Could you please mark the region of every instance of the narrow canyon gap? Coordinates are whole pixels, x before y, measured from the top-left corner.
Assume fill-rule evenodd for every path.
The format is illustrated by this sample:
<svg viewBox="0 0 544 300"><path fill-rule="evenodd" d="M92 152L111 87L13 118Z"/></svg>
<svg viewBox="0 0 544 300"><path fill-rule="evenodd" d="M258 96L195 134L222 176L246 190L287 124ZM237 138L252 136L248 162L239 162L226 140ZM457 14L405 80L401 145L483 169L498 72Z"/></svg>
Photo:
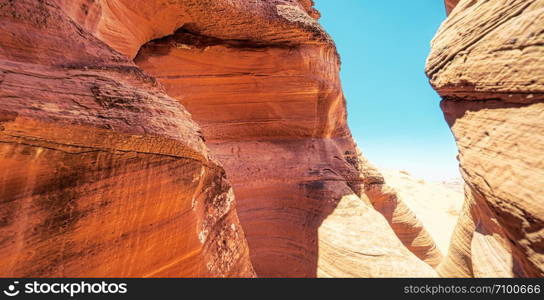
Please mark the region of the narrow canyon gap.
<svg viewBox="0 0 544 300"><path fill-rule="evenodd" d="M542 22L544 1L445 1L450 15L436 35L426 70L433 86L443 98L442 107L458 143L467 198L464 210L445 260L418 219L359 151L347 126L345 100L339 79L340 60L333 41L318 23L319 15L310 0L150 0L40 0L0 1L0 235L0 276L232 277L319 277L543 276L542 154L544 149L542 134Z"/></svg>

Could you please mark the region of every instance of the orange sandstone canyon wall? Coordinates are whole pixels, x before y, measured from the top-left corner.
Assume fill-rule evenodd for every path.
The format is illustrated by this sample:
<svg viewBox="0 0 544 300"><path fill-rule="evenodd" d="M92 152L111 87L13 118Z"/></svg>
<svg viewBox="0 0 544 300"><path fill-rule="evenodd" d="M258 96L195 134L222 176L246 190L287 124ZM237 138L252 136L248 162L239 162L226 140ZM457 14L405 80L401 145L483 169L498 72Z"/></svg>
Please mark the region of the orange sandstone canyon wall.
<svg viewBox="0 0 544 300"><path fill-rule="evenodd" d="M433 86L443 98L441 106L457 142L461 172L466 183L464 208L454 233L448 255L437 269L442 276L510 277L544 277L544 38L544 0L501 0L493 1L463 0L458 1L445 1L452 11L432 42L432 50L427 62L427 73Z"/></svg>
<svg viewBox="0 0 544 300"><path fill-rule="evenodd" d="M333 43L317 22L319 15L310 0L212 0L146 1L114 0L1 0L0 5L0 98L3 104L0 113L0 207L1 257L0 276L255 276L406 276L437 276L432 267L439 264L442 256L422 225L382 177L360 154L347 128L345 101L339 81L340 62Z"/></svg>
<svg viewBox="0 0 544 300"><path fill-rule="evenodd" d="M76 23L54 1L21 0L13 1L1 0L0 6L0 171L0 276L45 277L74 276L118 276L122 277L173 276L254 276L243 231L238 220L232 188L221 165L211 156L197 124L191 120L189 113L174 99L166 95L156 80L143 72L126 56L112 49Z"/></svg>
<svg viewBox="0 0 544 300"><path fill-rule="evenodd" d="M434 276L434 271L409 252L406 247L434 267L440 262L441 255L433 241L417 219L392 190L384 185L383 178L362 158L347 127L345 102L339 79L339 58L334 44L318 23L313 9L296 1L215 1L213 6L203 3L186 8L193 19L170 36L149 42L140 49L135 59L136 64L164 85L168 94L179 100L201 127L207 144L218 159L222 162L233 185L238 205L238 213L248 241L252 263L258 275L267 277L300 276Z"/></svg>

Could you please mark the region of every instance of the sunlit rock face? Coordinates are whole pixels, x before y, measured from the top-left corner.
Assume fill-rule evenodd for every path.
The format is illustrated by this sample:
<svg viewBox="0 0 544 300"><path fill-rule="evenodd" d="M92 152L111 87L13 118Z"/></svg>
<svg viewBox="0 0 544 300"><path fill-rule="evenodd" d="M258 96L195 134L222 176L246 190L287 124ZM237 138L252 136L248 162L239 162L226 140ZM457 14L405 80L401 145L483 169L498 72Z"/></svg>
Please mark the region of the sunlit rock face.
<svg viewBox="0 0 544 300"><path fill-rule="evenodd" d="M0 169L0 276L47 277L77 276L122 277L177 276L254 276L243 231L238 221L232 189L220 164L209 155L198 126L178 101L166 95L153 78L143 72L127 57L115 51L73 21L55 1L16 0L0 2Z"/></svg>
<svg viewBox="0 0 544 300"><path fill-rule="evenodd" d="M332 41L315 20L319 15L311 6L311 1L239 1L198 1L198 5L186 5L192 1L181 1L192 19L170 36L149 42L140 49L135 59L136 64L161 82L169 95L179 100L201 127L208 146L224 166L234 190L238 205L238 213L248 241L252 263L258 275L268 277L367 276L437 276L430 265L437 265L441 254L415 216L403 206L393 191L384 192L385 186L381 175L367 171L372 169L359 153L347 127L345 102L339 80L339 59Z"/></svg>
<svg viewBox="0 0 544 300"><path fill-rule="evenodd" d="M544 276L544 42L544 0L482 1L461 0L455 7L434 38L426 70L433 86L442 97L441 107L457 141L461 171L466 184L466 197L464 210L457 225L448 256L438 269L440 274L447 276L505 276Z"/></svg>

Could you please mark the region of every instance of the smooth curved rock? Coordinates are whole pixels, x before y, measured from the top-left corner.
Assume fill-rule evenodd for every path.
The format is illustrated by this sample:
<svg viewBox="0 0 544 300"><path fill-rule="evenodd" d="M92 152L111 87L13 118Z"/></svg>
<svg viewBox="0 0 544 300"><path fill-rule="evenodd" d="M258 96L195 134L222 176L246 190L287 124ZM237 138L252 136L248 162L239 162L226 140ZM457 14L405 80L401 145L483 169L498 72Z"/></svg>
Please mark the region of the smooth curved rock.
<svg viewBox="0 0 544 300"><path fill-rule="evenodd" d="M197 126L179 103L165 94L153 78L144 73L129 60L78 26L52 1L17 0L0 2L0 166L0 276L19 277L68 277L233 276L254 276L242 228L238 222L232 190L219 163L210 156Z"/></svg>
<svg viewBox="0 0 544 300"><path fill-rule="evenodd" d="M252 261L258 275L268 277L356 276L360 277L395 276L436 276L434 270L405 248L381 214L374 209L365 191L365 178L359 167L361 159L347 127L345 104L339 80L339 60L334 46L319 25L306 12L295 19L286 12L302 12L294 1L260 1L256 16L264 12L269 16L266 23L258 21L259 29L255 31L254 24L237 20L237 11L228 11L220 15L193 9L187 14L204 14L194 19L214 20L217 25L233 22L241 24L237 35L228 27L214 27L214 31L204 30L208 21L181 28L172 36L147 43L140 50L135 62L164 85L169 95L175 97L185 106L202 128L208 146L223 164L232 183L238 204L238 212L248 240ZM427 239L418 254L436 250L433 240ZM414 235L405 245L411 246ZM243 6L244 0L233 6ZM311 32L315 35L309 39L307 33ZM247 9L253 11L251 4Z"/></svg>
<svg viewBox="0 0 544 300"><path fill-rule="evenodd" d="M464 183L461 178L444 181L431 181L415 177L408 172L381 168L379 171L383 174L384 178L389 186L394 189L398 195L406 205L417 217L421 222L426 231L430 234L440 252L445 254L448 252L449 246L453 232L463 205L464 198L463 187Z"/></svg>
<svg viewBox="0 0 544 300"><path fill-rule="evenodd" d="M442 25L432 43L432 50L427 62L427 73L433 86L443 98L441 106L457 141L462 174L467 185L465 209L459 221L449 254L439 269L441 274L447 276L509 277L514 276L544 276L544 124L544 0L484 1L462 0Z"/></svg>
<svg viewBox="0 0 544 300"><path fill-rule="evenodd" d="M363 157L360 154L357 163L357 168L360 173L364 183L363 187L365 194L374 208L384 216L397 236L407 248L419 258L431 266L434 267L438 266L442 259L442 254L436 245L433 239L420 220L406 204L404 200L397 191L387 184L383 175Z"/></svg>

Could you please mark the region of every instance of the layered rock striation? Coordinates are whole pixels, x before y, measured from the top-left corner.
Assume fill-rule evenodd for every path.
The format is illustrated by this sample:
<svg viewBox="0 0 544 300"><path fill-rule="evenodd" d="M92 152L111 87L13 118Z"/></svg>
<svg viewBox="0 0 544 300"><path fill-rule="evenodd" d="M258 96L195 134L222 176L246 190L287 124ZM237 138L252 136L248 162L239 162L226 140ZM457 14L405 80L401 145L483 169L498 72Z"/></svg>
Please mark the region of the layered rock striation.
<svg viewBox="0 0 544 300"><path fill-rule="evenodd" d="M189 113L174 99L166 95L155 79L144 73L126 56L114 50L73 21L55 2L29 0L3 1L0 5L0 208L0 276L28 277L97 276L102 277L197 276L254 276L243 231L236 216L234 196L222 167L210 154L202 138L198 125L191 120Z"/></svg>
<svg viewBox="0 0 544 300"><path fill-rule="evenodd" d="M544 0L487 1L463 0L459 1L445 1L452 7L457 4L434 38L426 70L432 85L442 97L441 107L455 137L459 150L460 168L466 184L466 198L464 208L453 237L449 253L438 269L440 274L448 276L507 277L544 276L544 136L544 9Z"/></svg>

